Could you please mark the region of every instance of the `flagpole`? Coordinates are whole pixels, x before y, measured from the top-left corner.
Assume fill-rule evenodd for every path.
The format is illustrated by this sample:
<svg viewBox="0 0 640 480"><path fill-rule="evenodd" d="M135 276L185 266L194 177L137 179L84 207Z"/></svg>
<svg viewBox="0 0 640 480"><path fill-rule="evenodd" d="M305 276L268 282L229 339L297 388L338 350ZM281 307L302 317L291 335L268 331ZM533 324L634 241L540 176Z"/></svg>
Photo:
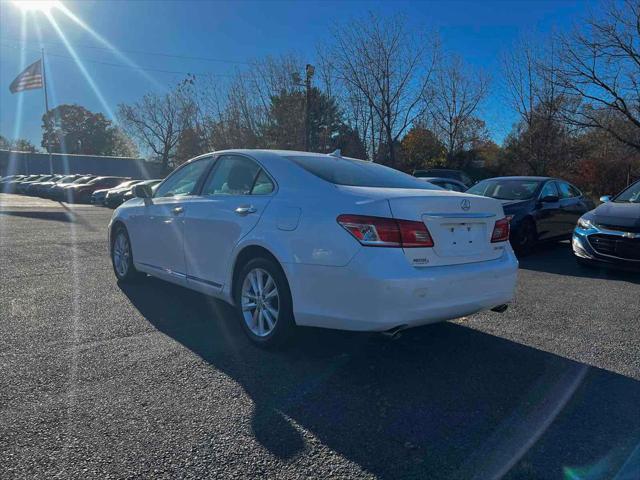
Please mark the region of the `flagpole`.
<svg viewBox="0 0 640 480"><path fill-rule="evenodd" d="M45 71L44 48L41 48L42 77L44 90L45 112L45 117L48 123L49 117L49 109L48 100L47 85ZM50 139L50 135L47 135L47 149L48 153L49 161L50 174L53 174L53 162L51 150Z"/></svg>

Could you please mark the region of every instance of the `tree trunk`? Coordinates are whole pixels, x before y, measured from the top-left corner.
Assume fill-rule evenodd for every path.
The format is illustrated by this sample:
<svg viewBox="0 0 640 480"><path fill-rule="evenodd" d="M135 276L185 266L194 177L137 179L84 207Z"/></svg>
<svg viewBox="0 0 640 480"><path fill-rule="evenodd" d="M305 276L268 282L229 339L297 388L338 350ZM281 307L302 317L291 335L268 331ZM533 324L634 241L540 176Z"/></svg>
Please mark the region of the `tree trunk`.
<svg viewBox="0 0 640 480"><path fill-rule="evenodd" d="M164 149L162 155L162 162L161 160L162 166L162 171L166 174L170 173L169 172L169 168L168 164L169 160L169 151L166 149Z"/></svg>
<svg viewBox="0 0 640 480"><path fill-rule="evenodd" d="M388 123L385 127L388 147L389 165L391 168L395 168L396 161L395 154L395 148L391 128Z"/></svg>

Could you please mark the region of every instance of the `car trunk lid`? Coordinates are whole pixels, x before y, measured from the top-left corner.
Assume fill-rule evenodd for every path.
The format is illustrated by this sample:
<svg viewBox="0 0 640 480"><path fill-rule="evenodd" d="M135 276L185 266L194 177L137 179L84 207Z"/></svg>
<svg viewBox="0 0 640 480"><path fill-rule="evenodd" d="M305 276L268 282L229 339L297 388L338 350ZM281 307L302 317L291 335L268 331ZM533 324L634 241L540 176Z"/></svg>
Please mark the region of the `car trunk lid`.
<svg viewBox="0 0 640 480"><path fill-rule="evenodd" d="M434 241L434 246L429 248L404 248L405 255L410 264L417 266L440 266L479 262L497 259L504 253L505 243L492 243L491 238L496 221L504 217L503 209L499 201L490 198L455 192L440 190L400 189L389 189L362 187L347 187L353 192L372 199L387 199L393 218L424 222Z"/></svg>

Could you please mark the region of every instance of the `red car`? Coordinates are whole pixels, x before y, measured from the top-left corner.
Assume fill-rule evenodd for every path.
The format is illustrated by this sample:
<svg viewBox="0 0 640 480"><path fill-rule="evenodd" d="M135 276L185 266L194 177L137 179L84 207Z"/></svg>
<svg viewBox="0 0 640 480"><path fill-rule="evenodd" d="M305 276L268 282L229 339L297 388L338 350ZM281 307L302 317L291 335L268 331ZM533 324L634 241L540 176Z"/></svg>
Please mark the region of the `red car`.
<svg viewBox="0 0 640 480"><path fill-rule="evenodd" d="M93 192L100 189L106 189L115 187L130 178L105 176L103 177L97 177L85 184L79 184L70 186L64 189L63 193L66 201L69 203L89 203Z"/></svg>

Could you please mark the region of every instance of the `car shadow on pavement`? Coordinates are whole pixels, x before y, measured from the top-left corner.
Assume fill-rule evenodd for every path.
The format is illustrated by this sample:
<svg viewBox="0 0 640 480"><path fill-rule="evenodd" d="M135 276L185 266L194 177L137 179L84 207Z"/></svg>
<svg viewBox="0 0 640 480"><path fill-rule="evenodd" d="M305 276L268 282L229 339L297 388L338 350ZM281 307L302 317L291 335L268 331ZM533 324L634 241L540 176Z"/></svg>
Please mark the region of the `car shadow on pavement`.
<svg viewBox="0 0 640 480"><path fill-rule="evenodd" d="M75 216L67 212L53 211L38 211L16 210L14 211L0 211L0 215L4 215L20 217L32 219L65 222L72 222L76 221Z"/></svg>
<svg viewBox="0 0 640 480"><path fill-rule="evenodd" d="M153 279L121 287L131 302L151 324L239 383L255 403L252 426L255 438L274 455L287 461L315 446L307 441L310 434L329 448L373 474L385 478L504 478L523 479L556 478L637 478L640 467L640 382L452 323L442 323L407 331L396 341L373 334L360 334L307 328L300 330L291 346L282 351L267 351L255 347L245 338L230 306L193 292Z"/></svg>
<svg viewBox="0 0 640 480"><path fill-rule="evenodd" d="M539 245L534 252L527 256L519 258L519 265L521 269L531 270L555 274L598 279L615 280L623 281L640 284L640 270L636 271L623 270L615 267L593 266L587 266L578 264L572 251L570 243L566 242L550 243Z"/></svg>
<svg viewBox="0 0 640 480"><path fill-rule="evenodd" d="M4 215L16 217L20 217L29 219L61 222L68 223L76 223L81 225L88 230L93 232L96 231L95 227L89 222L79 213L61 203L59 204L65 211L55 210L9 210L0 210L0 215Z"/></svg>

